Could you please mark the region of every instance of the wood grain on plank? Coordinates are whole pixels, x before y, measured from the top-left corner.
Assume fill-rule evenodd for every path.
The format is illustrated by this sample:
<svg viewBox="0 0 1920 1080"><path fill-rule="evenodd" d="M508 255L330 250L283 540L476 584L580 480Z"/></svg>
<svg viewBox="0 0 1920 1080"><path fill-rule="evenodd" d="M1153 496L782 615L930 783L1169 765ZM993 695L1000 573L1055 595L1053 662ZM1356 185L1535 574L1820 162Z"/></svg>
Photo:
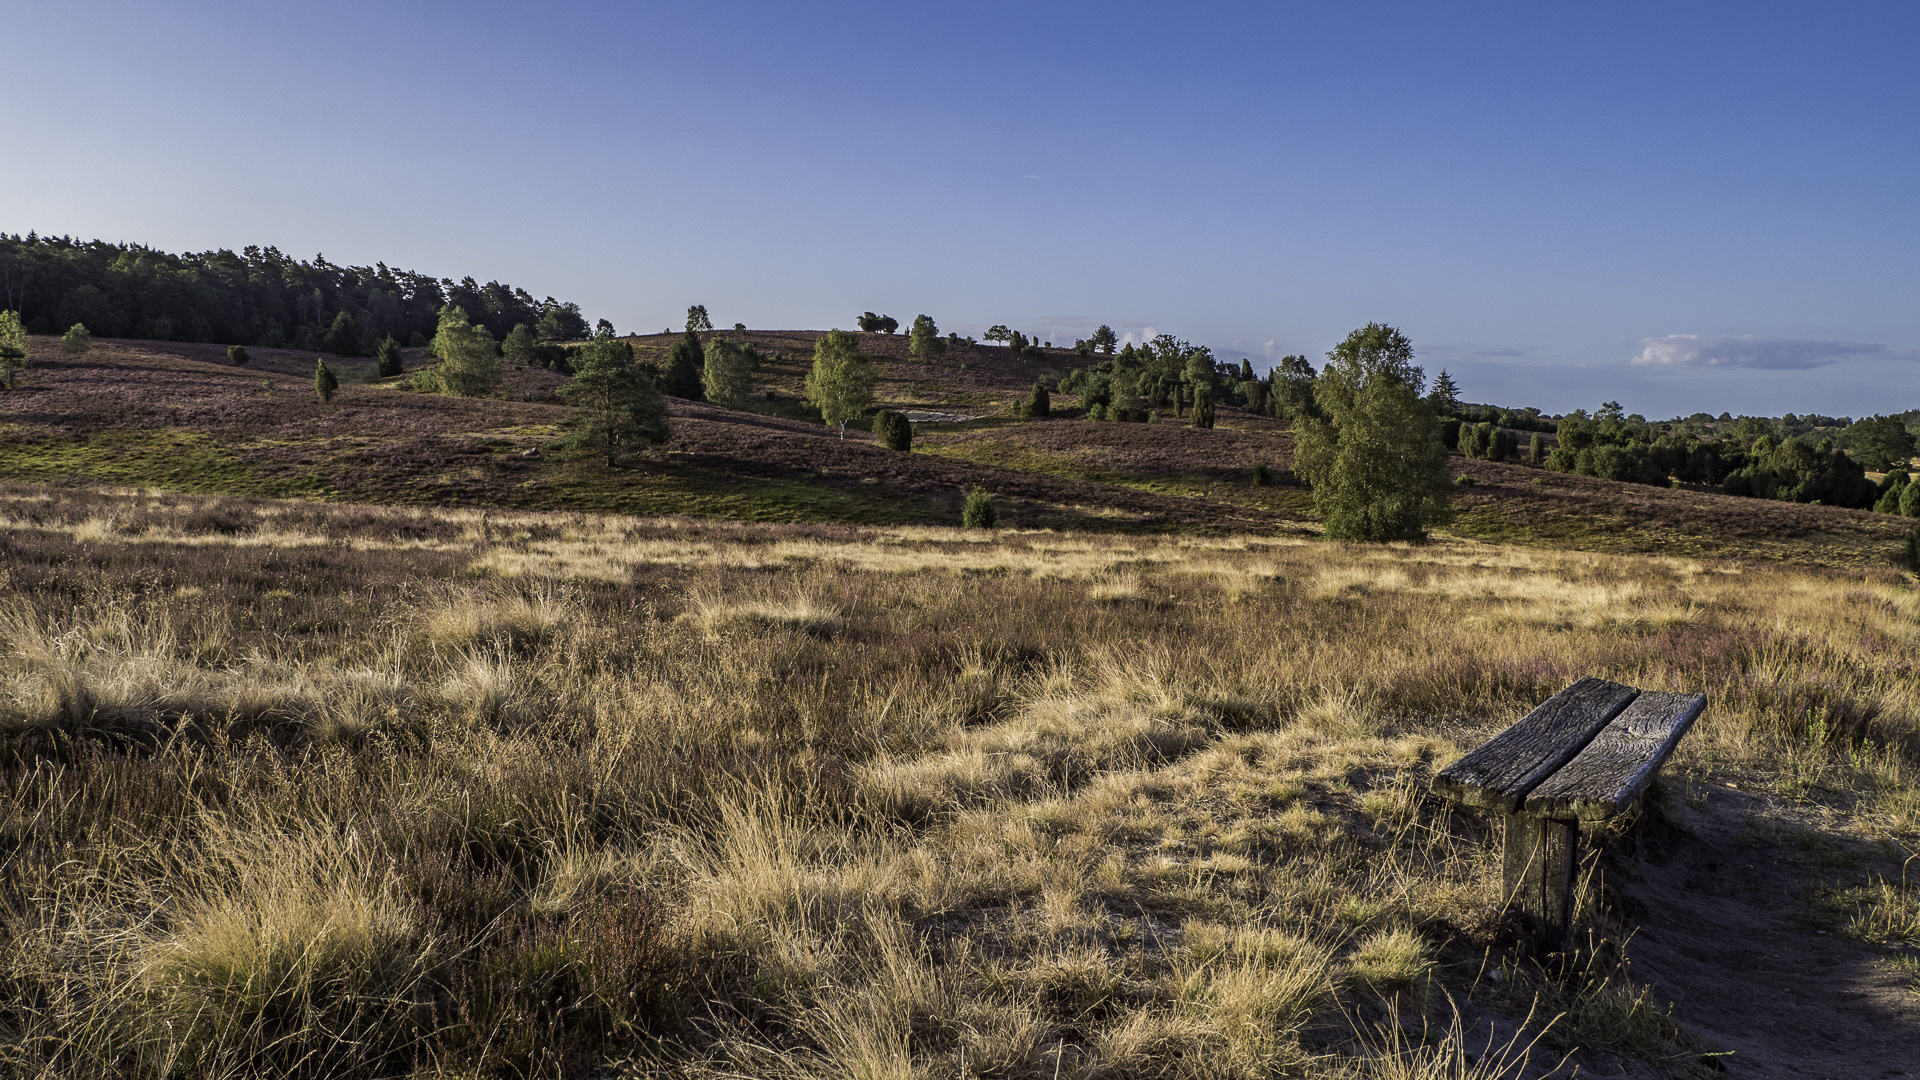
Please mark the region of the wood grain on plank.
<svg viewBox="0 0 1920 1080"><path fill-rule="evenodd" d="M1639 694L1637 689L1601 679L1584 678L1549 699L1506 730L1438 773L1432 785L1435 792L1469 806L1512 812L1519 809L1522 801L1533 788L1570 761Z"/></svg>
<svg viewBox="0 0 1920 1080"><path fill-rule="evenodd" d="M1646 692L1609 723L1578 755L1527 795L1524 812L1557 819L1603 820L1622 812L1638 798L1690 726L1704 712L1706 696L1664 692Z"/></svg>

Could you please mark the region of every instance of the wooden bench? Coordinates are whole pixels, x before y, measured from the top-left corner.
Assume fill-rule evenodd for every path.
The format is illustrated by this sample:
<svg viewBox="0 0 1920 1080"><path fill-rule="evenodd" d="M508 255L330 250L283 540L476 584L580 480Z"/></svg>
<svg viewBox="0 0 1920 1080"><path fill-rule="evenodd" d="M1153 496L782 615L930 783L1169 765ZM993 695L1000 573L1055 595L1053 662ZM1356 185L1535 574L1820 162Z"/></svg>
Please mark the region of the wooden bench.
<svg viewBox="0 0 1920 1080"><path fill-rule="evenodd" d="M1439 772L1432 790L1462 805L1488 810L1505 818L1503 877L1506 896L1538 945L1553 947L1564 941L1570 921L1572 872L1579 859L1577 847L1579 822L1602 822L1632 807L1706 705L1705 695L1644 691L1605 680L1584 678L1552 697L1503 732Z"/></svg>

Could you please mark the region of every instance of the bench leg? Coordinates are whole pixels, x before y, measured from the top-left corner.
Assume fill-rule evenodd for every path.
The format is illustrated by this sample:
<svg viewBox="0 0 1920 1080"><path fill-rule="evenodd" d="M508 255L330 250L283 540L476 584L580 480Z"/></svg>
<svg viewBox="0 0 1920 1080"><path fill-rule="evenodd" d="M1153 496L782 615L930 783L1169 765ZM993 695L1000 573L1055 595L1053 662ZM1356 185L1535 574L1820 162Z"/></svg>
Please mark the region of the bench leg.
<svg viewBox="0 0 1920 1080"><path fill-rule="evenodd" d="M1577 823L1514 813L1506 817L1503 875L1509 906L1518 914L1537 947L1557 949L1567 938L1572 906L1572 871L1577 858Z"/></svg>

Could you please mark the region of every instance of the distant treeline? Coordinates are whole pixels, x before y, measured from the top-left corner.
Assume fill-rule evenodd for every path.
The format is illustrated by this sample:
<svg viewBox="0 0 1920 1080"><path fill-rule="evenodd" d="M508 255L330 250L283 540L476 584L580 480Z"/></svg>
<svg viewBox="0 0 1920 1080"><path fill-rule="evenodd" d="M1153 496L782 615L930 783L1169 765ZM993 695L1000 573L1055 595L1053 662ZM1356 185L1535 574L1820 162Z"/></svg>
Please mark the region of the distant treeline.
<svg viewBox="0 0 1920 1080"><path fill-rule="evenodd" d="M458 282L376 264L372 267L338 266L317 255L311 262L290 258L271 246L173 255L140 245L0 233L0 299L33 333L56 334L79 322L95 335L323 350L346 355L366 355L386 336L413 347L428 344L436 331L440 308L455 305L499 340L521 323L548 341L581 339L591 331L577 304L536 299L522 288L466 277Z"/></svg>
<svg viewBox="0 0 1920 1080"><path fill-rule="evenodd" d="M1543 462L1548 469L1658 486L1675 482L1717 486L1731 494L1904 513L1887 495L1904 486L1905 474L1916 448L1915 429L1920 427L1920 410L1853 421L1847 418L1787 416L1781 418L1713 416L1702 413L1673 421L1650 422L1610 401L1591 415L1580 409L1558 421L1557 444ZM1878 485L1866 477L1868 470L1889 474Z"/></svg>

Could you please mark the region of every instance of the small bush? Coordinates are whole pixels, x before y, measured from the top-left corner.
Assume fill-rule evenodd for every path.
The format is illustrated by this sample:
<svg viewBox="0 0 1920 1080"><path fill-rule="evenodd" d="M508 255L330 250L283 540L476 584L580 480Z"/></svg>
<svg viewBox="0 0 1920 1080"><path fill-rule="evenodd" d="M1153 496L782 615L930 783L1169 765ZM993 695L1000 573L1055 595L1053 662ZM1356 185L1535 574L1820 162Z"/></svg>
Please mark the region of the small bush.
<svg viewBox="0 0 1920 1080"><path fill-rule="evenodd" d="M1088 410L1086 419L1090 421L1103 422L1108 419L1107 411L1107 406L1101 403L1095 402Z"/></svg>
<svg viewBox="0 0 1920 1080"><path fill-rule="evenodd" d="M1252 483L1257 486L1269 486L1273 480L1267 465L1263 461L1255 464L1252 476Z"/></svg>
<svg viewBox="0 0 1920 1080"><path fill-rule="evenodd" d="M322 403L329 403L339 385L337 378L326 364L323 359L317 359L314 379L314 383L317 395Z"/></svg>
<svg viewBox="0 0 1920 1080"><path fill-rule="evenodd" d="M901 413L893 410L883 409L876 414L873 424L872 430L877 439L891 450L902 452L910 452L912 437L912 427L910 421Z"/></svg>
<svg viewBox="0 0 1920 1080"><path fill-rule="evenodd" d="M996 513L990 494L979 486L974 486L968 493L963 509L962 524L963 528L994 528L996 521Z"/></svg>
<svg viewBox="0 0 1920 1080"><path fill-rule="evenodd" d="M384 378L398 376L403 373L403 367L400 343L390 334L377 344L376 351L379 376Z"/></svg>
<svg viewBox="0 0 1920 1080"><path fill-rule="evenodd" d="M1476 481L1472 475L1468 474L1461 474L1455 477L1454 483L1456 487L1471 487L1475 485Z"/></svg>
<svg viewBox="0 0 1920 1080"><path fill-rule="evenodd" d="M1209 388L1202 386L1196 389L1190 420L1191 426L1197 428L1210 429L1215 426L1215 406L1212 392Z"/></svg>
<svg viewBox="0 0 1920 1080"><path fill-rule="evenodd" d="M1044 417L1050 415L1050 395L1043 384L1036 382L1033 386L1028 399L1024 407L1024 415L1028 417Z"/></svg>
<svg viewBox="0 0 1920 1080"><path fill-rule="evenodd" d="M1531 435L1528 457L1529 464L1537 467L1544 465L1547 457L1544 438L1540 433L1536 432Z"/></svg>
<svg viewBox="0 0 1920 1080"><path fill-rule="evenodd" d="M62 336L60 351L62 355L75 356L87 354L91 347L91 333L83 323L75 322Z"/></svg>
<svg viewBox="0 0 1920 1080"><path fill-rule="evenodd" d="M244 347L237 345L232 345L227 348L227 355L231 363L238 365L246 365L250 360L250 356Z"/></svg>

